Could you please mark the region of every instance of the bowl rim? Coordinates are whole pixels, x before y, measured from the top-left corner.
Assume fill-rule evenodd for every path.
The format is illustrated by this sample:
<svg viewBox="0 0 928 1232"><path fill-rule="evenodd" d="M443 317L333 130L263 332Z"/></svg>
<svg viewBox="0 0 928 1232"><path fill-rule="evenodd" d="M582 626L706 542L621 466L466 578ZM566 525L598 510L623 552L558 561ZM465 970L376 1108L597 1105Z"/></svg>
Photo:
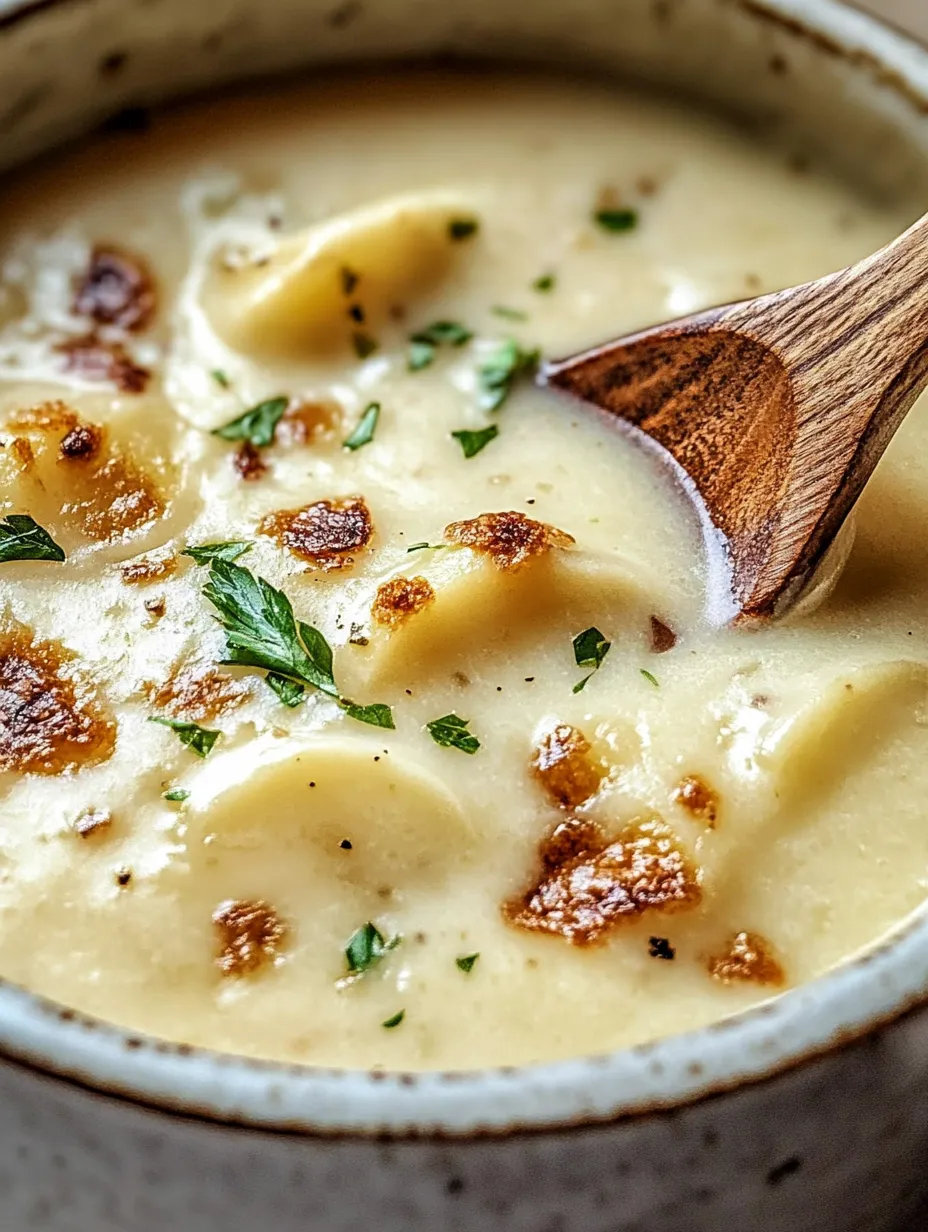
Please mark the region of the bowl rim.
<svg viewBox="0 0 928 1232"><path fill-rule="evenodd" d="M0 1061L136 1106L207 1123L311 1137L417 1139L478 1139L604 1125L671 1111L739 1089L751 1088L878 1033L928 1004L928 902L871 947L809 983L714 1023L641 1045L604 1054L529 1065L442 1072L355 1071L256 1059L155 1039L73 1010L0 978ZM880 73L884 83L928 111L928 45L846 0L734 0L743 11L823 50ZM0 29L70 2L66 0L0 0Z"/></svg>

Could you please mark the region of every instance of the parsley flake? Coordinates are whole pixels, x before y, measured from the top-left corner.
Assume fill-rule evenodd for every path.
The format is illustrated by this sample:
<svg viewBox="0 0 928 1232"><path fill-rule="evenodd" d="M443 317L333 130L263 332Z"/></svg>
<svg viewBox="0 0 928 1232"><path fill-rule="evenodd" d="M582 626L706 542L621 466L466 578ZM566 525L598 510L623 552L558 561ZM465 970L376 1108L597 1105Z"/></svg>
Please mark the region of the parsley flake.
<svg viewBox="0 0 928 1232"><path fill-rule="evenodd" d="M404 1021L406 1010L400 1010L381 1024L384 1029L392 1029L400 1025Z"/></svg>
<svg viewBox="0 0 928 1232"><path fill-rule="evenodd" d="M453 431L450 435L460 443L465 459L469 459L477 454L499 435L499 428L495 424L479 430L471 430L465 429Z"/></svg>
<svg viewBox="0 0 928 1232"><path fill-rule="evenodd" d="M462 719L453 712L447 715L427 723L426 727L433 740L441 746L455 748L467 754L474 754L480 747L480 741L467 730L470 721Z"/></svg>
<svg viewBox="0 0 928 1232"><path fill-rule="evenodd" d="M448 226L448 233L451 240L458 241L469 238L476 234L479 228L479 220L473 217L467 218L462 217L450 220Z"/></svg>
<svg viewBox="0 0 928 1232"><path fill-rule="evenodd" d="M639 219L638 213L635 209L621 208L603 208L595 211L593 216L596 223L603 229L612 233L620 233L630 231L637 226Z"/></svg>
<svg viewBox="0 0 928 1232"><path fill-rule="evenodd" d="M395 728L395 724L391 707L385 704L376 703L365 706L356 704L345 699L340 699L339 704L348 717L370 725L391 730Z"/></svg>
<svg viewBox="0 0 928 1232"><path fill-rule="evenodd" d="M640 669L640 673L653 687L658 688L660 687L658 679L649 671L645 669Z"/></svg>
<svg viewBox="0 0 928 1232"><path fill-rule="evenodd" d="M431 365L435 358L438 347L442 345L457 347L463 346L473 338L473 332L458 322L440 320L421 330L411 336L407 360L407 366L410 371L419 371Z"/></svg>
<svg viewBox="0 0 928 1232"><path fill-rule="evenodd" d="M380 962L387 953L398 945L402 938L398 935L387 942L375 924L369 921L354 932L348 941L344 950L349 974L357 976L362 975Z"/></svg>
<svg viewBox="0 0 928 1232"><path fill-rule="evenodd" d="M378 347L377 341L368 334L362 331L354 331L352 335L352 341L355 352L358 358L362 360L366 359L377 351Z"/></svg>
<svg viewBox="0 0 928 1232"><path fill-rule="evenodd" d="M222 389L227 390L231 387L231 381L223 369L213 369L211 373L212 378Z"/></svg>
<svg viewBox="0 0 928 1232"><path fill-rule="evenodd" d="M173 788L163 793L163 799L172 802L182 802L188 799L191 793L188 790L180 788Z"/></svg>
<svg viewBox="0 0 928 1232"><path fill-rule="evenodd" d="M430 366L434 361L436 354L436 346L428 341L412 338L407 355L407 366L409 371L414 372L420 371Z"/></svg>
<svg viewBox="0 0 928 1232"><path fill-rule="evenodd" d="M486 411L497 411L508 398L517 379L522 376L532 374L537 366L540 356L538 349L525 350L513 338L503 342L478 369L479 404Z"/></svg>
<svg viewBox="0 0 928 1232"><path fill-rule="evenodd" d="M461 956L456 959L456 965L464 974L469 974L473 969L480 956L479 951L468 955Z"/></svg>
<svg viewBox="0 0 928 1232"><path fill-rule="evenodd" d="M9 514L0 524L0 563L30 560L64 562L65 552L30 515Z"/></svg>
<svg viewBox="0 0 928 1232"><path fill-rule="evenodd" d="M283 395L259 403L226 425L213 430L212 434L230 442L244 441L256 448L263 448L272 444L276 428L288 405L289 399Z"/></svg>
<svg viewBox="0 0 928 1232"><path fill-rule="evenodd" d="M533 290L539 293L547 293L553 290L556 285L556 277L552 272L539 276L531 285Z"/></svg>
<svg viewBox="0 0 928 1232"><path fill-rule="evenodd" d="M267 684L283 705L289 708L294 708L300 705L304 699L305 691L305 686L275 672L268 672L265 678Z"/></svg>
<svg viewBox="0 0 928 1232"><path fill-rule="evenodd" d="M357 285L360 276L347 266L343 266L340 271L340 276L343 293L347 296L351 295Z"/></svg>
<svg viewBox="0 0 928 1232"><path fill-rule="evenodd" d="M449 545L443 544L432 544L426 541L422 541L412 545L406 549L407 554L421 550L442 550Z"/></svg>
<svg viewBox="0 0 928 1232"><path fill-rule="evenodd" d="M148 721L162 725L174 731L181 743L197 756L204 759L208 756L222 732L204 728L192 722L157 716L150 716Z"/></svg>
<svg viewBox="0 0 928 1232"><path fill-rule="evenodd" d="M503 305L493 305L491 309L492 314L504 319L521 322L528 320L528 313L520 309L513 308Z"/></svg>
<svg viewBox="0 0 928 1232"><path fill-rule="evenodd" d="M198 545L189 545L182 551L181 555L191 558L199 565L209 564L216 559L227 561L234 561L252 549L252 543L245 541L223 541Z"/></svg>
<svg viewBox="0 0 928 1232"><path fill-rule="evenodd" d="M356 427L349 437L343 443L343 447L349 450L354 451L371 442L374 436L379 420L381 409L380 403L372 402L365 409Z"/></svg>
<svg viewBox="0 0 928 1232"><path fill-rule="evenodd" d="M612 645L596 627L591 627L578 634L573 640L573 645L575 660L578 666L585 667L591 667L593 670L573 687L572 692L576 694L582 691L595 672L600 667Z"/></svg>

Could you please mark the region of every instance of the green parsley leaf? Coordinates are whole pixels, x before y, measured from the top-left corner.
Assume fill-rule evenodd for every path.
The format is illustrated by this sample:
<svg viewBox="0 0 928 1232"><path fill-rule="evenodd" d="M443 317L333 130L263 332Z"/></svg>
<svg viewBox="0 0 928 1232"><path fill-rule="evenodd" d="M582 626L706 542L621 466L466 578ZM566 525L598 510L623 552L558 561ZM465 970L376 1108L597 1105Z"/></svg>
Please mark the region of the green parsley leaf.
<svg viewBox="0 0 928 1232"><path fill-rule="evenodd" d="M370 920L353 933L344 949L349 975L362 975L380 962L387 953L398 945L402 939L398 934L387 943L379 930Z"/></svg>
<svg viewBox="0 0 928 1232"><path fill-rule="evenodd" d="M430 366L434 361L437 349L435 345L430 342L413 338L410 343L407 359L407 366L409 371L414 372L420 371Z"/></svg>
<svg viewBox="0 0 928 1232"><path fill-rule="evenodd" d="M277 696L281 703L290 708L295 708L304 700L305 686L275 672L268 672L265 678L266 683Z"/></svg>
<svg viewBox="0 0 928 1232"><path fill-rule="evenodd" d="M476 737L467 731L470 721L462 719L453 713L426 723L427 730L435 742L444 747L452 747L468 754L474 754L480 748L480 742Z"/></svg>
<svg viewBox="0 0 928 1232"><path fill-rule="evenodd" d="M524 350L513 338L503 342L478 369L479 402L482 408L489 411L494 411L500 408L508 397L516 380L521 376L531 374L537 366L540 357L538 349Z"/></svg>
<svg viewBox="0 0 928 1232"><path fill-rule="evenodd" d="M465 956L458 957L456 960L456 965L464 974L469 974L473 969L480 956L479 951Z"/></svg>
<svg viewBox="0 0 928 1232"><path fill-rule="evenodd" d="M245 541L223 541L198 545L189 545L182 551L181 555L191 558L199 565L208 564L216 559L232 562L252 549L252 543Z"/></svg>
<svg viewBox="0 0 928 1232"><path fill-rule="evenodd" d="M524 321L528 320L528 313L522 310L512 308L502 305L496 305L491 307L491 311L494 315L508 320L517 321Z"/></svg>
<svg viewBox="0 0 928 1232"><path fill-rule="evenodd" d="M180 788L173 788L163 793L163 799L172 802L182 802L189 798L190 791Z"/></svg>
<svg viewBox="0 0 928 1232"><path fill-rule="evenodd" d="M640 669L640 674L656 688L660 688L659 682L655 676L652 673L645 669Z"/></svg>
<svg viewBox="0 0 928 1232"><path fill-rule="evenodd" d="M276 428L288 405L289 399L281 395L257 404L240 416L211 433L227 441L246 441L256 448L268 447L273 441Z"/></svg>
<svg viewBox="0 0 928 1232"><path fill-rule="evenodd" d="M391 707L385 704L376 703L365 706L359 705L345 699L340 699L339 704L348 717L373 726L393 730L395 726Z"/></svg>
<svg viewBox="0 0 928 1232"><path fill-rule="evenodd" d="M63 549L53 541L49 534L29 515L9 514L0 524L0 563L29 560L62 562L66 559Z"/></svg>
<svg viewBox="0 0 928 1232"><path fill-rule="evenodd" d="M174 731L183 745L200 758L205 759L209 754L220 736L221 732L204 728L192 722L179 720L158 716L150 716L148 721L162 725Z"/></svg>
<svg viewBox="0 0 928 1232"><path fill-rule="evenodd" d="M539 277L531 284L534 291L541 293L546 293L552 291L556 285L556 277L552 272Z"/></svg>
<svg viewBox="0 0 928 1232"><path fill-rule="evenodd" d="M449 545L443 544L431 544L426 541L421 541L407 548L407 554L417 551L426 549L431 550L442 550Z"/></svg>
<svg viewBox="0 0 928 1232"><path fill-rule="evenodd" d="M575 656L575 660L578 666L590 666L596 669L601 665L612 645L596 627L590 627L575 637L572 642Z"/></svg>
<svg viewBox="0 0 928 1232"><path fill-rule="evenodd" d="M380 1024L385 1029L393 1029L402 1023L405 1017L405 1010L401 1010Z"/></svg>
<svg viewBox="0 0 928 1232"><path fill-rule="evenodd" d="M295 619L290 602L286 595L246 569L233 563L216 559L211 563L209 580L202 593L220 612L219 620L226 632L225 664L257 667L317 688L333 697L338 694L332 671L332 651L324 636L315 628Z"/></svg>
<svg viewBox="0 0 928 1232"><path fill-rule="evenodd" d="M474 333L458 322L440 320L421 330L411 336L407 364L409 371L419 371L431 365L435 358L438 347L445 344L456 347L460 347L472 339Z"/></svg>
<svg viewBox="0 0 928 1232"><path fill-rule="evenodd" d="M449 221L448 228L449 237L454 241L458 241L472 237L479 230L479 220L472 217L470 218L456 218Z"/></svg>
<svg viewBox="0 0 928 1232"><path fill-rule="evenodd" d="M380 403L372 402L365 409L355 429L343 443L344 448L354 451L371 442L377 427L381 410Z"/></svg>
<svg viewBox="0 0 928 1232"><path fill-rule="evenodd" d="M360 276L348 266L343 266L340 271L341 282L343 293L347 296L351 295L357 285Z"/></svg>
<svg viewBox="0 0 928 1232"><path fill-rule="evenodd" d="M614 233L626 232L635 228L639 220L638 212L634 209L622 208L605 208L596 210L593 216L596 223L605 230Z"/></svg>
<svg viewBox="0 0 928 1232"><path fill-rule="evenodd" d="M572 689L572 694L577 694L581 692L595 673L591 672L574 685Z"/></svg>
<svg viewBox="0 0 928 1232"><path fill-rule="evenodd" d="M499 427L494 424L480 430L461 430L453 431L450 435L460 443L465 458L469 459L477 454L499 434Z"/></svg>
<svg viewBox="0 0 928 1232"><path fill-rule="evenodd" d="M227 390L231 387L231 383L227 374L221 369L215 369L211 371L211 375L214 381L222 388Z"/></svg>
<svg viewBox="0 0 928 1232"><path fill-rule="evenodd" d="M377 351L378 347L377 341L368 334L362 331L354 331L352 335L352 340L355 352L359 359L364 360Z"/></svg>

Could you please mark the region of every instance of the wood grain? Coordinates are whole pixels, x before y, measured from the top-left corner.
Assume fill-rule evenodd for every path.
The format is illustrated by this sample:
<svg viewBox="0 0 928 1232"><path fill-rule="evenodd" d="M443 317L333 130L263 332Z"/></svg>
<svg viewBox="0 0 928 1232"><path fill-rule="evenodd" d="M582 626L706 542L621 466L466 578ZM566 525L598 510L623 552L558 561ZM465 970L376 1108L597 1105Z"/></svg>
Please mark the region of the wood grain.
<svg viewBox="0 0 928 1232"><path fill-rule="evenodd" d="M890 246L855 266L809 284L715 309L646 331L542 368L542 382L587 401L643 431L687 473L707 514L727 542L732 592L739 619L766 618L786 610L813 574L907 411L928 382L928 215Z"/></svg>

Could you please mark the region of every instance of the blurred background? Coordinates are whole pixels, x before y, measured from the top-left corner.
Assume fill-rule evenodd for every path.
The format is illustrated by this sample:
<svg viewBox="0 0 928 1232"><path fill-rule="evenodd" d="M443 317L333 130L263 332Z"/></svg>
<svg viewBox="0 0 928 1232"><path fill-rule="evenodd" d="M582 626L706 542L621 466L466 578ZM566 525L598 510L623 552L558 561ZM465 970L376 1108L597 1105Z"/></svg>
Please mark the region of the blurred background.
<svg viewBox="0 0 928 1232"><path fill-rule="evenodd" d="M905 26L928 39L928 0L859 0L861 7L867 8L878 14Z"/></svg>

